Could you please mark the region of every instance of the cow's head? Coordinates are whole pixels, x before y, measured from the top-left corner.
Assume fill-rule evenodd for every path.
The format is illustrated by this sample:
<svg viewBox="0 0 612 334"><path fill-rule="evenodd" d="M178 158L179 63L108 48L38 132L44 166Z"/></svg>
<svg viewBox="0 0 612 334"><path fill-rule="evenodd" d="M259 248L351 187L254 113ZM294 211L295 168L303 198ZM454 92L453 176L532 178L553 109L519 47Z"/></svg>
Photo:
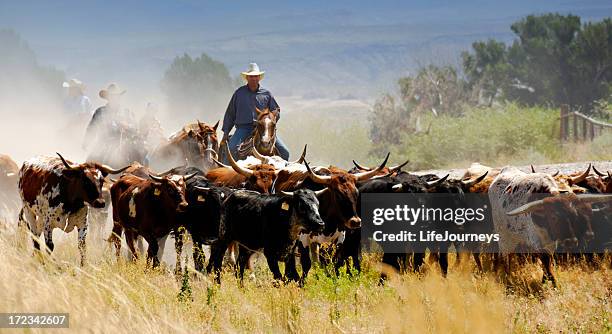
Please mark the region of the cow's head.
<svg viewBox="0 0 612 334"><path fill-rule="evenodd" d="M188 205L188 204L185 198L185 181L195 176L197 174L191 174L186 176L171 174L172 175L158 176L149 173L149 177L153 180L151 185L152 187L153 195L161 201L164 206L175 208L177 212L184 212Z"/></svg>
<svg viewBox="0 0 612 334"><path fill-rule="evenodd" d="M61 171L62 176L65 180L68 186L70 196L74 199L81 200L96 208L101 208L105 206L105 201L102 196L102 188L104 181L104 177L110 174L117 174L126 170L129 166L119 169L113 169L105 165L94 162L88 162L81 164L74 164L64 159L62 155L57 153L64 167Z"/></svg>
<svg viewBox="0 0 612 334"><path fill-rule="evenodd" d="M226 194L229 190L228 188L218 187L210 185L203 177L196 177L187 184L186 197L189 204L188 217L189 230L194 240L206 244L210 244L214 242L218 239L221 219L222 204L226 198Z"/></svg>
<svg viewBox="0 0 612 334"><path fill-rule="evenodd" d="M380 166L370 171L351 174L342 169L334 167L330 167L326 175L317 175L311 170L309 165L305 161L305 165L308 171L309 178L316 183L326 186L330 190L323 194L321 198L325 200L326 205L329 210L325 218L327 220L333 219L342 222L341 226L336 227L341 228L355 229L361 227L361 220L357 211L359 193L357 187L357 182L367 180L378 174L385 166L389 157L388 153L386 157Z"/></svg>
<svg viewBox="0 0 612 334"><path fill-rule="evenodd" d="M250 168L246 168L239 165L234 159L226 145L228 159L233 169L238 173L246 177L246 188L248 189L257 191L265 194L269 194L273 186L275 180L279 172L273 165L265 164L261 164L253 166Z"/></svg>
<svg viewBox="0 0 612 334"><path fill-rule="evenodd" d="M602 190L598 192L608 193L612 193L612 174L609 170L605 174L596 169L594 165L593 167L593 171L599 176L599 182L596 183L600 185L601 189Z"/></svg>
<svg viewBox="0 0 612 334"><path fill-rule="evenodd" d="M320 196L328 190L326 189L320 190L316 192L308 189L299 189L292 192L288 192L282 191L285 200L281 204L281 210L290 211L291 213L291 224L296 228L304 232L320 232L324 230L325 225L319 213L319 202L317 197Z"/></svg>
<svg viewBox="0 0 612 334"><path fill-rule="evenodd" d="M593 239L594 235L591 223L593 214L591 204L599 202L612 202L612 195L592 194L588 194L560 193L554 189L548 192L544 191L532 194L529 202L507 213L511 216L530 213L532 221L546 232L551 240L559 242L568 249L575 249L579 242L587 242Z"/></svg>

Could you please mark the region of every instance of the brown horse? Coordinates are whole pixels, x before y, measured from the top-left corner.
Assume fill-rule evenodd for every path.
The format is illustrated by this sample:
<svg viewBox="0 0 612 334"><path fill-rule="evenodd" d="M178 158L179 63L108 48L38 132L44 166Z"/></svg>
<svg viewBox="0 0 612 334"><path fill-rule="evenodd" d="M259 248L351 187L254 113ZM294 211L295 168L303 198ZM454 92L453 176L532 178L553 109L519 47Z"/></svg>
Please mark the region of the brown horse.
<svg viewBox="0 0 612 334"><path fill-rule="evenodd" d="M267 156L280 155L275 145L276 143L276 126L279 116L279 109L271 110L267 108L263 110L256 108L257 120L253 124L253 133L243 141L239 146L237 156L238 160L242 160L253 154L253 147L261 154Z"/></svg>
<svg viewBox="0 0 612 334"><path fill-rule="evenodd" d="M199 121L185 125L181 130L169 137L168 142L159 146L153 151L149 157L149 166L154 170L165 170L180 165L184 165L196 167L206 172L210 169L216 167L214 160L218 158L219 145L216 132L219 122L212 126Z"/></svg>

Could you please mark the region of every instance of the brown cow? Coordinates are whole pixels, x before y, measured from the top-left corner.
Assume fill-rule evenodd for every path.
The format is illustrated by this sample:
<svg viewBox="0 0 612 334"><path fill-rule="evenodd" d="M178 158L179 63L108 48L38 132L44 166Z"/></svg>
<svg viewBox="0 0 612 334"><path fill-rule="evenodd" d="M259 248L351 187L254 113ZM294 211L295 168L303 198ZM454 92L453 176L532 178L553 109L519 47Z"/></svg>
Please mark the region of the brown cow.
<svg viewBox="0 0 612 334"><path fill-rule="evenodd" d="M92 162L88 162L78 165L66 160L58 153L59 158L49 157L36 157L24 162L19 174L19 190L23 205L19 218L21 224L27 224L33 236L35 250L41 249L37 238L44 232L45 242L49 250L53 252L52 232L54 228L61 228L64 232L69 233L76 227L79 235L78 242L81 258L81 266L85 260L85 241L88 227L87 222L88 204L95 208L104 207L105 202L102 196L102 190L103 178L109 174L116 174L122 172L125 168L114 170L107 166Z"/></svg>
<svg viewBox="0 0 612 334"><path fill-rule="evenodd" d="M158 241L165 238L169 233L177 231L179 224L177 213L185 211L188 205L185 199L185 181L194 176L193 174L187 176L177 175L168 175L161 177L150 174L147 179L129 174L125 174L111 186L111 195L113 206L113 218L114 224L113 231L109 239L115 245L117 257L119 255L121 244L119 236L125 230L126 240L129 248L135 259L137 255L134 245L137 236L142 236L149 244L147 255L147 260L153 260L154 267L159 264L158 254L159 246Z"/></svg>
<svg viewBox="0 0 612 334"><path fill-rule="evenodd" d="M273 165L265 164L260 164L247 167L241 166L235 161L226 145L225 147L231 167L227 166L216 168L211 170L206 174L206 178L218 186L224 186L232 188L244 188L257 191L265 194L269 194L272 188L275 179L279 172ZM218 164L222 164L217 161Z"/></svg>

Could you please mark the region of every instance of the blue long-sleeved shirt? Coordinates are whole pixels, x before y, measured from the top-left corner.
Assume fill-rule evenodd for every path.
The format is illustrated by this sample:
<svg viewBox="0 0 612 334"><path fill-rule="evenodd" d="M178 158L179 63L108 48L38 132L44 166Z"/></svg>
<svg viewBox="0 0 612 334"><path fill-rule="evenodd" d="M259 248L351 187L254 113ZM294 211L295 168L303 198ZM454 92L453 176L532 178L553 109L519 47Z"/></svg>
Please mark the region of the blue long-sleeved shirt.
<svg viewBox="0 0 612 334"><path fill-rule="evenodd" d="M234 125L251 125L257 118L255 109L256 107L261 110L268 108L272 110L280 108L274 98L269 91L259 86L257 92L252 92L246 84L237 89L234 93L230 101L225 114L222 129L225 134L229 134Z"/></svg>

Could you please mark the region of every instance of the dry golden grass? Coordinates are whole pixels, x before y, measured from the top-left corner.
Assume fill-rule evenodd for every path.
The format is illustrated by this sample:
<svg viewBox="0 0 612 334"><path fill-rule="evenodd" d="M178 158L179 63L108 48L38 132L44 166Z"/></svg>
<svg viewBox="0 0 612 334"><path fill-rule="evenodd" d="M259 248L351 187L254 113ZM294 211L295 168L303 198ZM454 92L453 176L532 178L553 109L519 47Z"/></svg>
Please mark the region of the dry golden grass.
<svg viewBox="0 0 612 334"><path fill-rule="evenodd" d="M5 225L0 231L0 312L70 312L70 329L80 332L107 333L127 333L270 332L326 333L365 332L447 333L548 332L612 332L612 274L609 268L595 271L575 266L558 270L559 288L554 290L549 284L540 286L535 266L525 269L522 280L509 289L492 275L477 276L471 273L471 263L451 268L448 278L442 278L434 265L420 275L408 274L393 278L384 286L379 285L374 255L366 255L364 261L365 270L361 275L353 277L343 274L338 278L327 276L322 269L314 270L304 288L293 285L274 286L263 260L259 261L254 274L241 285L230 272L224 273L222 286L212 284L209 277L192 274L188 282L191 293L184 291L182 299L178 297L181 287L187 287L167 269L148 270L144 261L132 262L121 260L117 262L101 236L90 235L88 242L88 265L79 268L75 233L56 242L56 249L51 258L41 259L33 255L29 239ZM62 332L66 330L33 329L27 332Z"/></svg>

